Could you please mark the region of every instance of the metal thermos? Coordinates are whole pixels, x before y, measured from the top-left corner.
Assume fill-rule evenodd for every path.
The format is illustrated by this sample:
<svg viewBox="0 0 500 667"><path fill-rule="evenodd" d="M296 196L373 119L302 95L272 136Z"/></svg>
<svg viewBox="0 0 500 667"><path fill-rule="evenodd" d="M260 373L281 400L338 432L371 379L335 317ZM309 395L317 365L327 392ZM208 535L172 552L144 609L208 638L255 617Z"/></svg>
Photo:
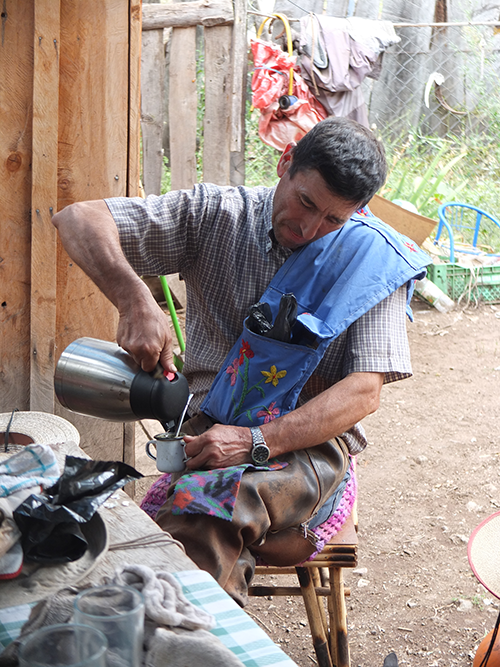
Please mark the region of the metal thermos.
<svg viewBox="0 0 500 667"><path fill-rule="evenodd" d="M142 370L129 354L116 344L108 341L85 337L76 340L65 349L57 363L54 381L57 398L63 406L74 412L113 421L132 421L142 419L156 419L164 424L178 419L183 410L189 395L189 388L186 378L180 373L169 373L165 376L162 372L148 373Z"/></svg>

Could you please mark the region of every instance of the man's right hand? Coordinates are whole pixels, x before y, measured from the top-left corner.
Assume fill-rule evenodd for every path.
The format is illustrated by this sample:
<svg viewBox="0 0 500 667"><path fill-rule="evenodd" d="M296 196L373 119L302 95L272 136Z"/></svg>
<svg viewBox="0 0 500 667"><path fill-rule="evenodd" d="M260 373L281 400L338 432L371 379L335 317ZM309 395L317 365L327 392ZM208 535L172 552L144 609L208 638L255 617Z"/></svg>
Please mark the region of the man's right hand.
<svg viewBox="0 0 500 667"><path fill-rule="evenodd" d="M125 312L120 314L117 332L117 343L131 355L144 371L152 372L159 362L165 370L173 372L177 370L174 363L173 357L172 334L168 317L156 303L145 302L143 298L140 303Z"/></svg>

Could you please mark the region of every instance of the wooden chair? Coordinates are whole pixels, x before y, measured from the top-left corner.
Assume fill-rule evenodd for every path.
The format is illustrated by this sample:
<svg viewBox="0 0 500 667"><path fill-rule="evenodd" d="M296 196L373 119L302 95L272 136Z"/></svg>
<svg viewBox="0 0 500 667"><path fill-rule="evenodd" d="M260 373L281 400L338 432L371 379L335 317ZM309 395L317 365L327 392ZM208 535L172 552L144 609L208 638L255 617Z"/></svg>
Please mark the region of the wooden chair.
<svg viewBox="0 0 500 667"><path fill-rule="evenodd" d="M351 591L343 586L343 569L357 567L357 514L355 505L352 512L346 520L342 528L325 546L322 552L316 555L312 560L295 567L256 566L256 574L297 575L299 586L262 586L255 583L249 587L249 596L287 596L302 595L306 610L319 667L350 667L345 598ZM321 597L327 597L327 614Z"/></svg>

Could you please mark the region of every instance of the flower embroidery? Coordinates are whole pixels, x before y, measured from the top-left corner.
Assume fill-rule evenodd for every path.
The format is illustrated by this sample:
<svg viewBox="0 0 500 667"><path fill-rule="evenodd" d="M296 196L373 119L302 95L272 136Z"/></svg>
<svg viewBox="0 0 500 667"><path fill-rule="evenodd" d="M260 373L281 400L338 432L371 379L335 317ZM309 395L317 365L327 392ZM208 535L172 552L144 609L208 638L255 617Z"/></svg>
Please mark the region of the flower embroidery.
<svg viewBox="0 0 500 667"><path fill-rule="evenodd" d="M231 376L230 381L231 386L234 386L236 382L238 373L239 363L240 363L238 358L237 358L235 359L234 359L231 365L227 367L226 372L228 374Z"/></svg>
<svg viewBox="0 0 500 667"><path fill-rule="evenodd" d="M276 365L271 365L270 372L266 371L261 371L262 375L266 376L265 384L272 383L275 388L278 384L279 380L286 376L287 372L286 370L277 371Z"/></svg>
<svg viewBox="0 0 500 667"><path fill-rule="evenodd" d="M269 407L264 407L264 409L257 412L256 417L264 417L264 424L269 422L279 416L280 412L279 408L273 407L276 405L276 401L270 403Z"/></svg>
<svg viewBox="0 0 500 667"><path fill-rule="evenodd" d="M242 345L240 348L240 352L239 363L241 366L244 362L244 356L248 359L254 357L254 352L250 349L250 344L242 339Z"/></svg>
<svg viewBox="0 0 500 667"><path fill-rule="evenodd" d="M403 245L408 248L411 252L417 252L417 251L413 243L408 241L404 241L406 242L403 242Z"/></svg>

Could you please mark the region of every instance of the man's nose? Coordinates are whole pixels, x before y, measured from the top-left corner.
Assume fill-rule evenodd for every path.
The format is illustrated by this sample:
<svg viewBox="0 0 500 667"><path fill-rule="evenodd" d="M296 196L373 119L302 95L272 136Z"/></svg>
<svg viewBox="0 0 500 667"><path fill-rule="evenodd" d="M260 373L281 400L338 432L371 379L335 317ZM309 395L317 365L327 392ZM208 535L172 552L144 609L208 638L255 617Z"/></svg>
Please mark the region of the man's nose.
<svg viewBox="0 0 500 667"><path fill-rule="evenodd" d="M322 215L311 215L306 216L302 221L300 226L302 235L305 240L309 241L315 237L319 231L322 224Z"/></svg>

